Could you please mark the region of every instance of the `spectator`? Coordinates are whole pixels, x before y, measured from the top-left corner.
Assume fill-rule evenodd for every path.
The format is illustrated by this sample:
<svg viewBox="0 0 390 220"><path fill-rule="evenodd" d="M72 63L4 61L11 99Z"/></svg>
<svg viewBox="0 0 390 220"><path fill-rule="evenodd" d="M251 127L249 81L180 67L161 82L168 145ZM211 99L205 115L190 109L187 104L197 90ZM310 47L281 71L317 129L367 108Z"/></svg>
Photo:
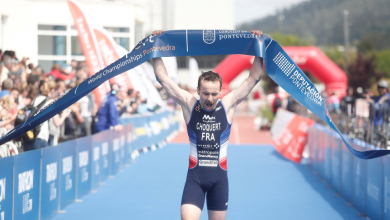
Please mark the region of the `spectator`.
<svg viewBox="0 0 390 220"><path fill-rule="evenodd" d="M351 116L354 114L355 114L355 106L356 98L354 95L354 93L353 88L349 87L347 91L347 96L346 96L342 99L340 103L340 107L343 113L350 117Z"/></svg>
<svg viewBox="0 0 390 220"><path fill-rule="evenodd" d="M49 134L48 145L51 146L55 146L58 144L60 133L60 127L64 122L67 117L71 114L71 110L67 109L61 113L54 116L48 121L49 130ZM48 101L49 103L54 101L53 95L54 93L55 95L57 86L55 82L50 80L47 84L49 88L50 92L49 94L50 100Z"/></svg>
<svg viewBox="0 0 390 220"><path fill-rule="evenodd" d="M9 130L13 128L12 123L15 119L10 112L10 111L14 104L14 100L12 96L10 95L4 95L0 100L0 127L5 127Z"/></svg>
<svg viewBox="0 0 390 220"><path fill-rule="evenodd" d="M27 83L28 82L21 82L18 86L19 96L17 101L18 105L17 109L19 110L31 104L32 99L28 97L29 93L29 88L30 88Z"/></svg>
<svg viewBox="0 0 390 220"><path fill-rule="evenodd" d="M328 101L328 108L329 112L335 112L339 111L340 105L340 100L338 96L333 92L331 96L329 97L327 101Z"/></svg>
<svg viewBox="0 0 390 220"><path fill-rule="evenodd" d="M48 147L49 134L49 130L48 121L44 121L40 126L39 132L38 133L36 137L33 138L35 139L29 142L23 143L24 150L26 151ZM32 104L34 107L38 107L42 102L46 103L40 108L43 108L50 103L47 101L49 101L50 89L48 83L44 83L40 86L39 91L40 89L40 95L33 99Z"/></svg>
<svg viewBox="0 0 390 220"><path fill-rule="evenodd" d="M2 85L2 89L0 93L0 98L1 98L6 95L10 95L12 93L10 93L12 89L13 85L13 81L11 79L7 79L3 81Z"/></svg>
<svg viewBox="0 0 390 220"><path fill-rule="evenodd" d="M83 120L78 128L79 128L79 132L81 136L88 136L92 134L91 130L92 118L92 113L90 110L90 103L89 105L90 100L87 95L78 100L77 102L79 106L80 110L80 116L81 116ZM75 85L79 85L82 81L81 80L77 80Z"/></svg>
<svg viewBox="0 0 390 220"><path fill-rule="evenodd" d="M118 84L112 84L111 87L111 92L107 94L107 95L103 100L97 114L96 119L95 127L95 131L98 132L108 129L111 129L116 131L120 131L124 128L123 127L122 125L118 124L119 114L117 108L117 101L118 101L117 97L116 97L120 88Z"/></svg>
<svg viewBox="0 0 390 220"><path fill-rule="evenodd" d="M277 93L277 89L275 89L274 98L272 102L272 111L274 115L276 115L278 108L282 107L282 101L280 97L278 91Z"/></svg>
<svg viewBox="0 0 390 220"><path fill-rule="evenodd" d="M375 98L375 102L370 96L367 96L367 100L370 104L371 108L375 110L374 121L374 126L376 127L381 125L383 121L383 115L380 115L380 111L382 106L386 101L390 99L389 86L388 82L386 80L382 80L378 82L378 86L377 86L379 94L379 96Z"/></svg>

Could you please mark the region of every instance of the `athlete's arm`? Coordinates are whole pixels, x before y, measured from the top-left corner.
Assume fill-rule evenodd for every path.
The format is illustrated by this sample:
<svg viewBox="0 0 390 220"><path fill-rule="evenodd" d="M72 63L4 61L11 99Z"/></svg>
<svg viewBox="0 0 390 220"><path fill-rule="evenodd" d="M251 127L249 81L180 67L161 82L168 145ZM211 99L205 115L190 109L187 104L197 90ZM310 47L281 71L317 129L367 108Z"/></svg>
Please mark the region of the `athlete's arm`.
<svg viewBox="0 0 390 220"><path fill-rule="evenodd" d="M168 76L167 71L164 64L162 59L160 58L153 58L153 66L157 81L161 84L166 91L175 102L182 106L183 110L188 110L189 113L191 113L192 108L196 101L196 98L188 92L182 89ZM160 34L164 31L154 31L152 36L155 36Z"/></svg>
<svg viewBox="0 0 390 220"><path fill-rule="evenodd" d="M232 91L221 99L224 105L227 109L226 110L228 114L228 118L231 119L229 122L231 122L232 118L232 112L234 112L234 108L240 103L248 96L251 91L260 80L263 73L263 59L260 57L255 57L250 73L247 79L245 79L243 83L236 89ZM260 36L262 35L262 31L251 31L254 35Z"/></svg>

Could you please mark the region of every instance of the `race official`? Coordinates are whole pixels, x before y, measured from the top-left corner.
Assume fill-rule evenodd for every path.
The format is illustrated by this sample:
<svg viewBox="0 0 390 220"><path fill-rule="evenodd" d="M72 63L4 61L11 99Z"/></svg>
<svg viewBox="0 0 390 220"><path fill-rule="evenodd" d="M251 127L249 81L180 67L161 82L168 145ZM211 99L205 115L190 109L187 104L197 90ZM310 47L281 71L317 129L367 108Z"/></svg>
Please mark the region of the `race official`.
<svg viewBox="0 0 390 220"><path fill-rule="evenodd" d="M117 131L121 131L123 128L123 126L119 124L118 119L119 121L119 113L117 109L118 101L117 94L118 96L119 90L120 88L118 84L112 84L111 86L111 90L103 100L96 116L95 131L97 133L101 131L109 129Z"/></svg>

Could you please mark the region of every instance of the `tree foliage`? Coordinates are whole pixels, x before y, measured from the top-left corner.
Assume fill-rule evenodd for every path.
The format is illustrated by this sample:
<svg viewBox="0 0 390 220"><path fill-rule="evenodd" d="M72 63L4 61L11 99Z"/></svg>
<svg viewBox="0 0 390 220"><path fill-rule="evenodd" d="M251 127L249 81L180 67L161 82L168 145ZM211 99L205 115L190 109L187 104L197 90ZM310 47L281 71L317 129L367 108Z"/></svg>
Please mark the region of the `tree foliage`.
<svg viewBox="0 0 390 220"><path fill-rule="evenodd" d="M373 84L380 80L385 74L385 73L378 71L376 66L375 59L375 55L372 55L368 57L365 57L362 53L358 53L357 57L356 58L353 62L349 64L348 68L348 83L349 87L352 87L356 92L356 88L361 87L364 89L369 89L371 86Z"/></svg>

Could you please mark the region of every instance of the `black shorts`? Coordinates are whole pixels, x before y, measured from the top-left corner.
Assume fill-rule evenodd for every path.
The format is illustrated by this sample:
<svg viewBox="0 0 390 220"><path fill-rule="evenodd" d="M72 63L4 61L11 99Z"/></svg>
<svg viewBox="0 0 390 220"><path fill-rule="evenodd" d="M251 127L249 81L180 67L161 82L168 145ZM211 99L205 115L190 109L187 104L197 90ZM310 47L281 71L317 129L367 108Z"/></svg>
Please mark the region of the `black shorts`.
<svg viewBox="0 0 390 220"><path fill-rule="evenodd" d="M207 206L208 210L221 211L227 210L228 206L228 193L229 195L228 182L227 171L220 169L222 168L217 167L213 169L201 167L196 167L193 169L188 170L187 177L183 193L182 200L181 204L190 204L194 205L198 207L202 210L204 205L205 198L207 192Z"/></svg>

